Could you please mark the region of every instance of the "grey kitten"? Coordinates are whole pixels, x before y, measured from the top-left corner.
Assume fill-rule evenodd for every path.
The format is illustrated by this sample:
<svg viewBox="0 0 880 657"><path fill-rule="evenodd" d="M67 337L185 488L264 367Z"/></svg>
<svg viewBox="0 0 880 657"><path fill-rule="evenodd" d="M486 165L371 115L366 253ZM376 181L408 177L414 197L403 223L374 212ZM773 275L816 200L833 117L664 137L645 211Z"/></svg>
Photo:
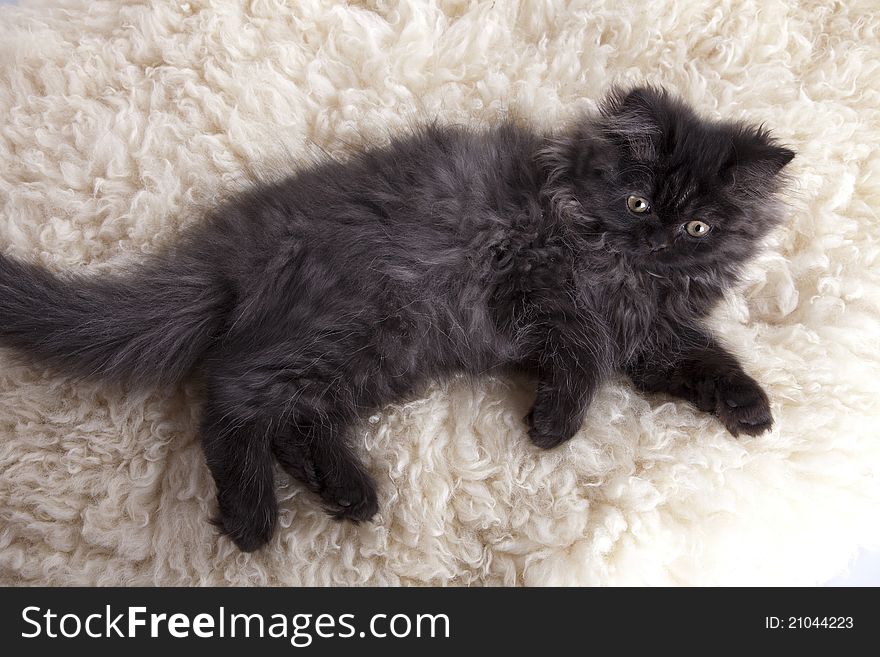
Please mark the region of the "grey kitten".
<svg viewBox="0 0 880 657"><path fill-rule="evenodd" d="M272 475L273 459L317 494L334 517L368 521L378 509L375 485L347 440L353 422L385 404L412 396L425 381L457 372L479 373L502 369L527 371L537 378L536 400L527 420L530 439L543 449L559 445L577 432L596 390L613 371L625 371L639 389L676 395L717 416L733 434L759 434L773 423L766 394L702 323L779 217L774 196L780 185L780 171L795 156L762 129L737 123L706 121L661 89L612 90L597 114L584 116L555 137L510 122L482 131L432 125L342 163L331 161L298 171L282 182L255 188L217 209L178 245L129 271L105 278L57 277L41 267L0 256L0 342L74 375L145 385L170 384L197 370L206 383L201 440L218 492L219 524L243 551L259 548L272 537L278 514Z"/></svg>

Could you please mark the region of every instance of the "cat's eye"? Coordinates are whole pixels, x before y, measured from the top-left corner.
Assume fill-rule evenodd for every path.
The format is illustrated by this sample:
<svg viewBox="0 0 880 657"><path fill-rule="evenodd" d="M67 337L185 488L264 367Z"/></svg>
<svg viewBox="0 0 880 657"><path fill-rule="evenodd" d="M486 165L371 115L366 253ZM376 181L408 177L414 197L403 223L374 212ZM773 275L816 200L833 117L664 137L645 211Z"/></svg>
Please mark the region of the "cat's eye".
<svg viewBox="0 0 880 657"><path fill-rule="evenodd" d="M704 222L697 220L693 220L684 225L685 230L690 236L699 238L705 236L709 232L711 227Z"/></svg>
<svg viewBox="0 0 880 657"><path fill-rule="evenodd" d="M650 209L650 205L647 200L641 197L633 195L630 195L626 201L628 209L634 213L641 214L647 213Z"/></svg>

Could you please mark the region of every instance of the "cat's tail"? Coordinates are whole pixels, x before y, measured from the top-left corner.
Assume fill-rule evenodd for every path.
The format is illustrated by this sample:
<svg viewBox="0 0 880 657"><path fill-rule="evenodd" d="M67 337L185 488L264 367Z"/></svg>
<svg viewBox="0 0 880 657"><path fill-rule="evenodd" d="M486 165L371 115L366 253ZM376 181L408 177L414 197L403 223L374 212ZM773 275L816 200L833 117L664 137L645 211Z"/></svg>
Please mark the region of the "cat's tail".
<svg viewBox="0 0 880 657"><path fill-rule="evenodd" d="M41 362L76 376L136 384L142 386L177 382L190 371L221 331L230 302L228 287L218 280L210 263L184 250L154 260L128 273L104 277L57 276L41 266L18 261L0 254L0 345L14 348Z"/></svg>

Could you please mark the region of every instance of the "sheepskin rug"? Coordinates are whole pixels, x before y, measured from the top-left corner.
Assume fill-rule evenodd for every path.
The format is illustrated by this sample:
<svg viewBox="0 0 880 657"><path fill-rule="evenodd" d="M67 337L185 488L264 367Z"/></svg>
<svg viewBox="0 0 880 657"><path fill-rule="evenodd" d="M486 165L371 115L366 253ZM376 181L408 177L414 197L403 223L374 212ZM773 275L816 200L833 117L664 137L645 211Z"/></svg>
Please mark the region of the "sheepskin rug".
<svg viewBox="0 0 880 657"><path fill-rule="evenodd" d="M242 554L207 521L214 513L214 488L197 443L199 382L145 393L77 382L0 350L0 581L7 584L604 585L814 584L837 574L860 546L880 546L880 220L880 17L873 2L659 0L644 8L610 0L518 2L382 0L345 4L319 0L97 2L93 0L53 0L0 8L0 249L58 270L106 272L171 242L214 201L258 177L278 176L319 151L338 155L359 144L379 142L422 119L488 123L510 111L549 128L593 105L611 83L656 82L673 89L708 115L762 121L796 151L787 219L713 321L771 395L777 425L766 437L733 439L716 420L667 397L643 398L622 378L604 387L577 438L550 453L531 447L521 421L531 401L527 382L499 379L438 381L423 397L364 419L356 438L380 486L382 512L373 524L334 523L279 469L280 525L272 544L255 554Z"/></svg>

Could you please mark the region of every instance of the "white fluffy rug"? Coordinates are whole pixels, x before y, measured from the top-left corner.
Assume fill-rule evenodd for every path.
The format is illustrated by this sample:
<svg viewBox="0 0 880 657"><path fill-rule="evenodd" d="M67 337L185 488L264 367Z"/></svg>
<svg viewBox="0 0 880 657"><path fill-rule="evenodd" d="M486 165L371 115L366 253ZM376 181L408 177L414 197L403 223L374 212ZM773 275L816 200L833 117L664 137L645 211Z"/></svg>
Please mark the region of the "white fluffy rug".
<svg viewBox="0 0 880 657"><path fill-rule="evenodd" d="M548 127L594 102L612 82L654 81L672 88L710 115L763 121L796 150L788 220L750 270L747 283L719 312L716 324L770 393L777 424L770 436L734 440L715 420L671 399L640 397L623 379L604 388L578 438L549 454L530 447L521 422L530 400L522 382L439 383L426 397L369 418L359 440L381 487L381 516L360 527L332 522L280 471L281 525L268 549L242 555L207 522L214 511L213 486L197 444L197 385L145 394L78 384L0 351L0 583L39 584L812 584L836 574L860 545L880 545L880 156L880 18L874 2L658 1L647 11L614 1L561 2L293 2L147 2L129 7L113 1L56 0L0 10L0 249L60 269L106 271L169 242L205 207L255 171L272 174L318 148L337 153L354 144L375 142L421 118L488 122L509 108Z"/></svg>

